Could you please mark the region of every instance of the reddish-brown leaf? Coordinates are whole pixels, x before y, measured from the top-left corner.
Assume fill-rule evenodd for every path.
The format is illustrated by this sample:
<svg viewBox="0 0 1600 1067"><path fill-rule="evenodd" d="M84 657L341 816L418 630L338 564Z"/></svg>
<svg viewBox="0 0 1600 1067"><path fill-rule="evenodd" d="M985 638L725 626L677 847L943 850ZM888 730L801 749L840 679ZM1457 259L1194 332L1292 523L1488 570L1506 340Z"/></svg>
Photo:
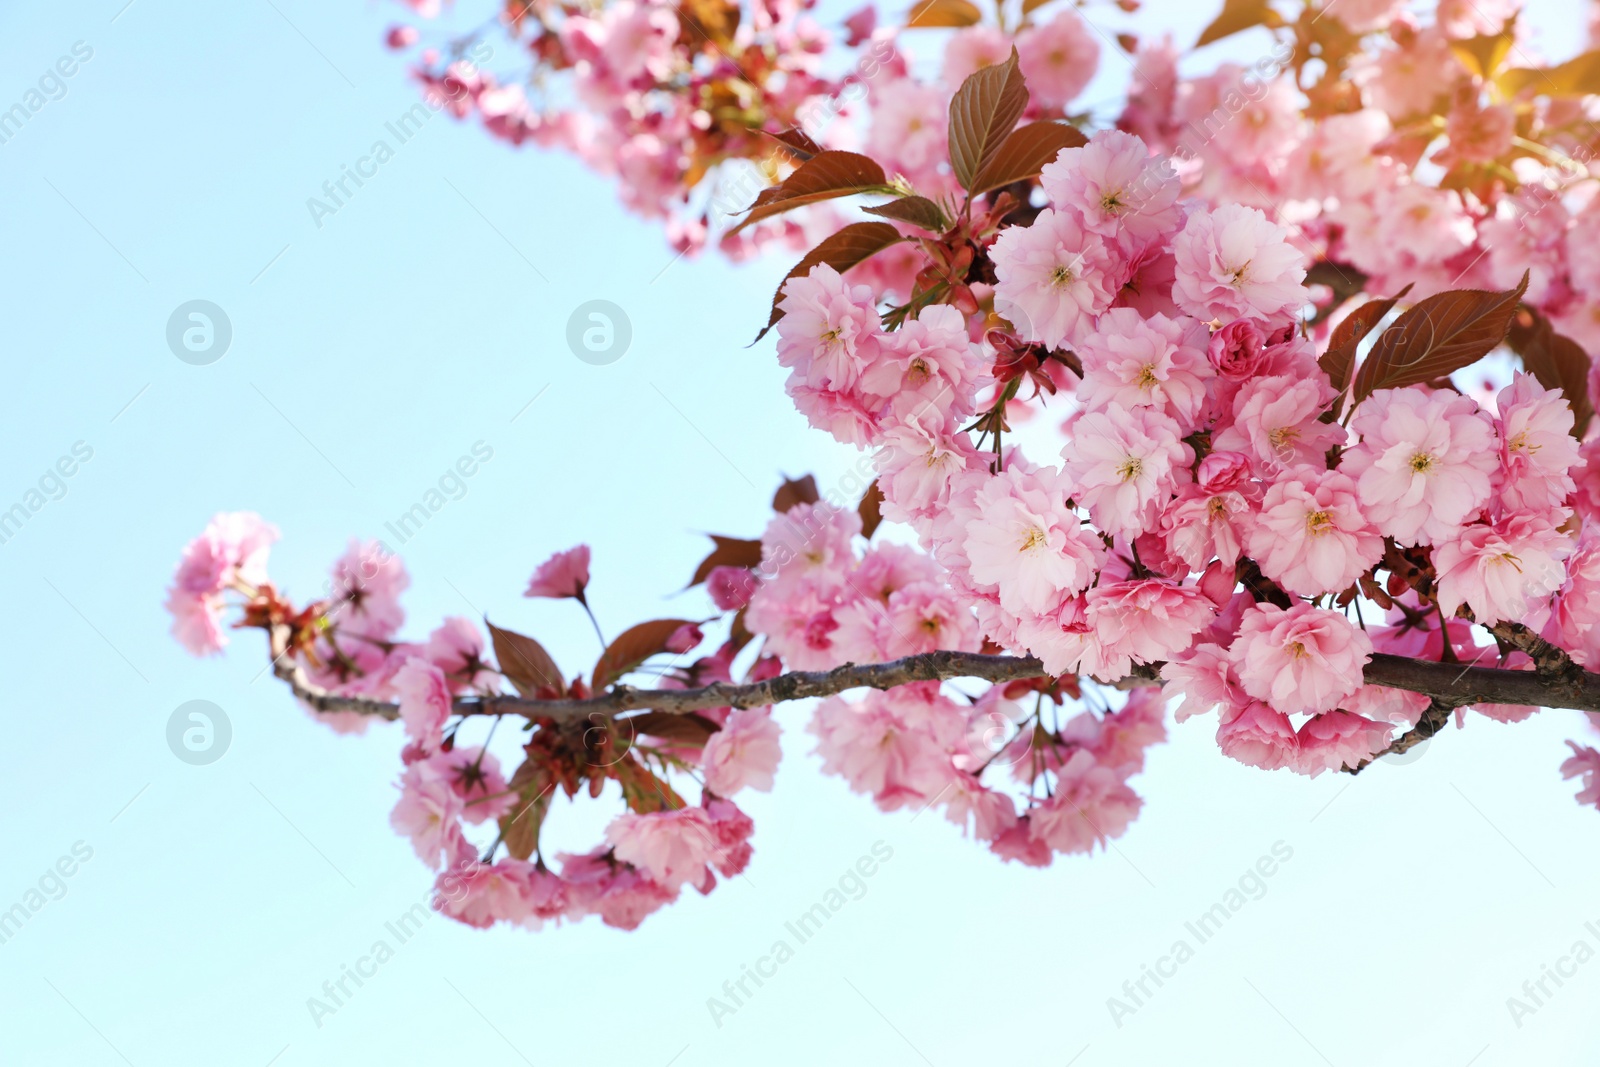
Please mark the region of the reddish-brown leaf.
<svg viewBox="0 0 1600 1067"><path fill-rule="evenodd" d="M1277 17L1266 0L1224 0L1223 10L1202 32L1196 44L1197 48L1258 25L1274 25Z"/></svg>
<svg viewBox="0 0 1600 1067"><path fill-rule="evenodd" d="M680 0L677 10L680 22L686 31L683 35L686 41L698 49L721 51L731 46L741 18L741 7L729 0Z"/></svg>
<svg viewBox="0 0 1600 1067"><path fill-rule="evenodd" d="M815 266L825 263L841 273L887 247L905 240L892 224L885 222L862 222L845 226L812 249L785 277L774 294L769 320L752 343L758 342L785 314L780 307L784 287L791 278L805 275Z"/></svg>
<svg viewBox="0 0 1600 1067"><path fill-rule="evenodd" d="M631 716L622 721L632 728L635 736L644 735L694 746L702 746L720 727L713 721L697 713L676 714L648 711L638 715Z"/></svg>
<svg viewBox="0 0 1600 1067"><path fill-rule="evenodd" d="M550 805L553 784L543 764L530 759L521 764L513 775L507 787L518 794L518 804L498 821L504 845L511 856L525 861L537 850L541 827Z"/></svg>
<svg viewBox="0 0 1600 1067"><path fill-rule="evenodd" d="M1553 68L1512 68L1501 72L1496 81L1506 96L1515 96L1530 89L1532 94L1560 98L1578 97L1600 93L1600 50L1585 52Z"/></svg>
<svg viewBox="0 0 1600 1067"><path fill-rule="evenodd" d="M858 504L858 513L861 519L863 536L870 539L882 521L881 508L884 498L882 491L877 480L873 481Z"/></svg>
<svg viewBox="0 0 1600 1067"><path fill-rule="evenodd" d="M973 192L976 178L989 165L1012 132L1027 105L1029 96L1014 47L1011 56L1003 63L983 68L969 76L955 94L950 104L948 141L952 167L963 188Z"/></svg>
<svg viewBox="0 0 1600 1067"><path fill-rule="evenodd" d="M630 809L640 814L679 810L685 806L683 799L667 784L629 754L607 768L608 774L619 782L622 788L625 801Z"/></svg>
<svg viewBox="0 0 1600 1067"><path fill-rule="evenodd" d="M791 127L777 133L767 133L767 135L783 144L786 152L797 157L802 162L822 153L824 149L802 130L796 127Z"/></svg>
<svg viewBox="0 0 1600 1067"><path fill-rule="evenodd" d="M1555 331L1547 318L1530 308L1521 308L1512 324L1506 343L1520 356L1526 369L1547 389L1560 389L1574 412L1574 435L1581 440L1594 411L1588 385L1591 360L1585 349L1572 339Z"/></svg>
<svg viewBox="0 0 1600 1067"><path fill-rule="evenodd" d="M727 566L751 568L758 566L761 561L761 542L757 539L740 539L711 534L715 546L711 553L699 564L689 585L691 587L704 581L713 569L719 566Z"/></svg>
<svg viewBox="0 0 1600 1067"><path fill-rule="evenodd" d="M917 226L930 232L941 233L950 225L941 208L933 201L923 196L906 196L881 205L866 207L862 210L872 214Z"/></svg>
<svg viewBox="0 0 1600 1067"><path fill-rule="evenodd" d="M1015 129L1005 139L993 157L976 176L969 191L975 196L1017 181L1035 177L1066 148L1080 147L1088 142L1084 134L1073 126L1053 121L1039 121Z"/></svg>
<svg viewBox="0 0 1600 1067"><path fill-rule="evenodd" d="M1429 297L1412 306L1381 334L1355 376L1353 403L1359 403L1378 388L1397 388L1439 379L1478 360L1504 341L1513 315L1528 283L1526 272L1516 289L1505 291L1452 290Z"/></svg>
<svg viewBox="0 0 1600 1067"><path fill-rule="evenodd" d="M1342 393L1349 385L1357 351L1361 342L1411 289L1412 285L1408 284L1394 296L1389 298L1373 298L1351 312L1333 330L1327 351L1319 359L1319 364L1328 376L1335 389Z"/></svg>
<svg viewBox="0 0 1600 1067"><path fill-rule="evenodd" d="M799 504L815 504L820 498L813 475L807 474L798 479L785 479L776 492L772 502L773 511L782 514Z"/></svg>
<svg viewBox="0 0 1600 1067"><path fill-rule="evenodd" d="M664 651L666 642L678 628L692 623L688 619L661 619L644 622L631 627L613 640L598 660L592 676L591 687L597 692L650 657Z"/></svg>
<svg viewBox="0 0 1600 1067"><path fill-rule="evenodd" d="M556 696L564 695L565 687L562 675L554 660L538 641L530 637L487 623L491 635L495 656L501 673L510 680L520 695L526 698L536 698L542 689L549 696L552 689Z"/></svg>
<svg viewBox="0 0 1600 1067"><path fill-rule="evenodd" d="M974 25L982 20L981 10L967 0L919 0L908 13L906 28L964 27Z"/></svg>
<svg viewBox="0 0 1600 1067"><path fill-rule="evenodd" d="M866 156L844 151L825 151L804 162L783 181L762 191L748 210L747 216L729 232L736 233L749 225L811 203L867 192L890 192L882 166Z"/></svg>

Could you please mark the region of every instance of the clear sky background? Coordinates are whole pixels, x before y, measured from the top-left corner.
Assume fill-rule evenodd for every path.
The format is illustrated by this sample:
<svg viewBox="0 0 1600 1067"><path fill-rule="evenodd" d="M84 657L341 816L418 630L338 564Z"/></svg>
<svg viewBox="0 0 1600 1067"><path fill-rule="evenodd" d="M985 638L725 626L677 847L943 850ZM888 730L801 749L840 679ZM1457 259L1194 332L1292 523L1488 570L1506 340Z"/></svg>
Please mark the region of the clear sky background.
<svg viewBox="0 0 1600 1067"><path fill-rule="evenodd" d="M698 594L670 600L705 550L703 531L756 535L779 475L812 471L833 486L856 457L807 427L784 398L770 342L746 349L789 256L735 269L712 257L675 262L657 227L622 215L611 188L566 157L511 148L436 116L319 230L305 204L418 99L379 37L399 8L345 2L97 0L9 6L0 19L0 109L11 106L81 40L94 54L0 151L6 253L0 265L7 387L0 396L0 509L20 500L79 441L94 454L0 551L8 689L0 911L25 898L62 856L93 852L0 951L0 1061L8 1065L537 1064L1046 1064L1494 1065L1591 1063L1600 1047L1600 961L1588 960L1520 1027L1505 1002L1582 941L1600 951L1600 819L1556 773L1580 717L1551 711L1517 727L1477 720L1436 740L1416 762L1312 781L1249 769L1220 757L1204 720L1178 727L1134 784L1148 804L1112 852L1035 871L1003 865L935 816L883 815L815 768L803 704L780 709L786 756L776 791L740 798L758 824L749 875L663 910L630 935L597 924L481 933L437 919L401 946L384 926L428 894L431 876L387 825L401 738L393 726L345 739L310 721L268 676L259 633L240 634L224 659L193 661L168 637L162 595L180 548L216 510L256 509L283 529L271 570L282 587L307 598L350 536L378 537L478 441L494 456L401 551L413 576L409 631L421 636L446 614L484 614L539 635L570 674L593 662L593 634L570 605L523 600L526 576L550 552L585 540L594 547L593 601L609 631L666 612L700 612ZM614 300L633 322L633 347L609 367L580 363L563 341L568 314L589 299ZM235 333L226 357L206 367L179 362L164 342L168 316L192 298L224 307ZM220 762L190 767L168 751L165 727L176 706L197 698L225 708L234 737ZM784 928L880 841L894 852L855 899L802 946ZM1185 929L1276 848L1293 854L1219 933L1202 944ZM736 1014L714 1023L705 1002L783 938L796 952ZM319 1028L306 1002L383 938L396 954ZM1114 1021L1106 1002L1183 939L1194 952L1132 1016ZM1560 58L1580 39L1577 3L1536 3L1531 19ZM1214 4L1157 0L1138 19L1192 41ZM550 832L569 847L596 839L602 815L557 804ZM1110 48L1088 100L1112 100L1129 74Z"/></svg>

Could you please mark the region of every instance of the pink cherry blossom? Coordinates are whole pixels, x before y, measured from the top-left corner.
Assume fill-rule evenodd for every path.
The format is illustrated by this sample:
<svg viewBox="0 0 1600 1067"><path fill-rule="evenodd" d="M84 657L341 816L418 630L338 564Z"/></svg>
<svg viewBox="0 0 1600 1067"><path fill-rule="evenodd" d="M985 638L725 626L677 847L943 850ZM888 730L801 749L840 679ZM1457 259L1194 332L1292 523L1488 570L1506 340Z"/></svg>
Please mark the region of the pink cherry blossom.
<svg viewBox="0 0 1600 1067"><path fill-rule="evenodd" d="M1195 635L1210 622L1217 607L1195 587L1183 587L1156 578L1098 585L1087 593L1087 619L1105 650L1100 671L1112 680L1127 675L1133 664L1160 662L1189 647Z"/></svg>
<svg viewBox="0 0 1600 1067"><path fill-rule="evenodd" d="M1184 428L1193 428L1205 401L1207 380L1214 372L1205 355L1209 339L1204 325L1188 318L1173 320L1159 314L1147 317L1130 308L1114 308L1100 317L1095 328L1075 347L1084 367L1084 377L1078 391L1081 401L1091 410L1113 403L1127 409L1151 406L1171 416Z"/></svg>
<svg viewBox="0 0 1600 1067"><path fill-rule="evenodd" d="M720 730L713 734L704 747L701 764L706 787L723 796L729 796L747 787L770 792L781 755L780 730L768 707L732 711Z"/></svg>
<svg viewBox="0 0 1600 1067"><path fill-rule="evenodd" d="M722 611L736 611L748 603L759 583L754 573L745 567L717 566L706 577L706 588L714 604Z"/></svg>
<svg viewBox="0 0 1600 1067"><path fill-rule="evenodd" d="M402 773L400 782L401 796L391 813L390 822L396 831L409 838L418 857L431 868L438 869L444 856L450 851L453 841L460 837L460 820L464 811L463 801L452 786L447 766L434 760L423 760L407 766Z"/></svg>
<svg viewBox="0 0 1600 1067"><path fill-rule="evenodd" d="M251 512L234 512L215 515L198 538L187 544L169 589L166 607L173 616L172 633L191 654L200 656L219 653L229 642L219 622L224 591L236 584L252 587L267 581L266 563L270 547L279 537L278 529Z"/></svg>
<svg viewBox="0 0 1600 1067"><path fill-rule="evenodd" d="M1326 466L1324 456L1331 447L1344 442L1346 434L1338 425L1322 422L1319 415L1330 406L1334 394L1324 375L1312 380L1278 376L1259 378L1244 384L1233 400L1233 421L1216 432L1212 441L1216 448L1244 453L1264 471L1277 471L1301 465Z"/></svg>
<svg viewBox="0 0 1600 1067"><path fill-rule="evenodd" d="M1195 714L1206 714L1222 706L1234 710L1248 702L1226 648L1212 643L1193 644L1185 653L1168 660L1161 669L1161 677L1170 684L1167 692L1180 694L1183 698L1175 712L1175 720L1181 723Z"/></svg>
<svg viewBox="0 0 1600 1067"><path fill-rule="evenodd" d="M1472 399L1452 392L1408 388L1379 390L1361 404L1350 426L1362 440L1344 456L1342 467L1356 479L1362 506L1381 532L1405 544L1430 544L1451 534L1458 525L1472 516L1489 499L1492 473L1499 466L1494 427Z"/></svg>
<svg viewBox="0 0 1600 1067"><path fill-rule="evenodd" d="M960 741L963 721L954 704L941 695L915 691L915 687L902 687L882 693L871 692L855 704L834 696L819 703L808 730L817 738L817 753L823 758L823 772L843 776L853 791L870 794L881 810L892 811L907 805L920 805L938 792L949 778L950 752Z"/></svg>
<svg viewBox="0 0 1600 1067"><path fill-rule="evenodd" d="M679 891L661 885L633 866L613 859L608 848L602 846L584 855L562 854L558 857L570 902L570 913L575 917L586 914L598 915L605 924L624 930L634 930L649 915L677 898Z"/></svg>
<svg viewBox="0 0 1600 1067"><path fill-rule="evenodd" d="M1341 614L1299 602L1287 611L1270 604L1258 604L1246 611L1231 655L1245 693L1287 714L1330 710L1362 685L1362 669L1374 650L1368 636Z"/></svg>
<svg viewBox="0 0 1600 1067"><path fill-rule="evenodd" d="M1039 613L1088 587L1099 564L1104 548L1082 527L1080 518L1066 505L1069 489L1059 472L1049 467L1029 473L1014 467L991 479L979 490L963 544L973 581L996 590L1002 607L1016 614Z"/></svg>
<svg viewBox="0 0 1600 1067"><path fill-rule="evenodd" d="M1497 499L1500 507L1538 509L1561 505L1576 488L1570 472L1580 461L1578 442L1571 436L1574 420L1571 408L1558 390L1547 390L1532 376L1518 371L1498 396L1498 423L1503 476Z"/></svg>
<svg viewBox="0 0 1600 1067"><path fill-rule="evenodd" d="M1062 451L1066 474L1078 503L1089 509L1097 527L1110 534L1132 536L1155 528L1168 497L1189 477L1187 469L1194 459L1192 447L1183 441L1181 427L1170 417L1149 407L1129 411L1110 403L1103 410L1081 414L1071 425L1072 438Z"/></svg>
<svg viewBox="0 0 1600 1067"><path fill-rule="evenodd" d="M1298 732L1299 744L1297 754L1289 764L1299 773L1315 777L1325 771L1336 771L1347 767L1353 769L1388 747L1392 731L1387 724L1374 722L1345 710L1333 710L1314 715L1303 724Z"/></svg>
<svg viewBox="0 0 1600 1067"><path fill-rule="evenodd" d="M526 597L562 599L573 598L582 601L588 581L591 553L588 545L579 545L571 549L555 553L537 568L524 593Z"/></svg>
<svg viewBox="0 0 1600 1067"><path fill-rule="evenodd" d="M404 623L405 613L399 602L400 595L409 587L410 579L401 560L377 541L363 542L352 538L346 553L334 564L331 577L330 618L342 632L381 641L392 637Z"/></svg>
<svg viewBox="0 0 1600 1067"><path fill-rule="evenodd" d="M1108 308L1122 283L1118 263L1101 238L1085 229L1073 212L1044 209L1030 226L1005 228L989 251L996 273L995 310L1013 324L1020 336L1053 348L1077 341L1092 325L1092 318Z"/></svg>
<svg viewBox="0 0 1600 1067"><path fill-rule="evenodd" d="M1274 770L1291 765L1297 760L1300 741L1287 715L1263 703L1251 701L1220 722L1216 736L1218 744L1224 754L1244 764L1266 770Z"/></svg>
<svg viewBox="0 0 1600 1067"><path fill-rule="evenodd" d="M676 891L686 883L702 884L709 873L706 866L716 857L718 849L710 818L703 808L687 807L682 809L641 814L626 812L616 817L606 828L606 840L613 846L617 858L638 868L652 880L669 891Z"/></svg>
<svg viewBox="0 0 1600 1067"><path fill-rule="evenodd" d="M1104 848L1108 839L1121 836L1142 807L1142 800L1111 770L1100 765L1091 753L1080 749L1056 772L1057 782L1054 794L1032 810L1030 832L1034 839L1063 854L1089 854L1097 843Z"/></svg>
<svg viewBox="0 0 1600 1067"><path fill-rule="evenodd" d="M532 902L533 891L531 880L537 871L532 863L507 856L490 865L478 863L459 873L448 873L439 879L452 891L439 893L440 912L473 928L487 929L499 920L517 925L535 925Z"/></svg>
<svg viewBox="0 0 1600 1067"><path fill-rule="evenodd" d="M442 729L452 713L452 694L443 672L425 659L410 656L394 676L393 683L398 699L400 717L408 736L428 752L437 749L442 741Z"/></svg>
<svg viewBox="0 0 1600 1067"><path fill-rule="evenodd" d="M422 655L442 672L452 692L470 691L487 692L496 689L499 676L485 660L482 634L470 620L459 616L446 617L442 624L431 633Z"/></svg>
<svg viewBox="0 0 1600 1067"><path fill-rule="evenodd" d="M1111 240L1124 236L1140 243L1151 242L1174 231L1182 221L1182 209L1176 204L1182 185L1170 162L1151 156L1147 145L1136 136L1113 129L1096 132L1085 147L1064 149L1041 171L1040 184L1053 207L1077 211L1087 229Z"/></svg>
<svg viewBox="0 0 1600 1067"><path fill-rule="evenodd" d="M1568 743L1574 754L1561 764L1560 771L1564 779L1581 777L1583 788L1575 797L1579 804L1593 805L1600 810L1600 750L1570 741Z"/></svg>
<svg viewBox="0 0 1600 1067"><path fill-rule="evenodd" d="M1263 573L1291 593L1314 596L1347 588L1383 555L1383 538L1362 513L1353 479L1340 472L1300 466L1292 471L1290 477L1272 483L1267 490L1249 540L1250 554L1257 559Z"/></svg>
<svg viewBox="0 0 1600 1067"><path fill-rule="evenodd" d="M791 369L791 380L814 389L846 390L854 387L862 371L876 358L883 337L870 286L849 286L833 267L819 263L805 276L789 279L780 306L784 313L778 324L778 358L780 365Z"/></svg>
<svg viewBox="0 0 1600 1067"><path fill-rule="evenodd" d="M1448 616L1464 603L1473 610L1475 620L1486 625L1501 621L1521 622L1537 608L1548 608L1548 598L1559 589L1567 576L1561 562L1572 552L1572 540L1551 526L1548 516L1538 512L1513 512L1493 524L1478 523L1459 528L1459 532L1434 543L1433 559L1438 576L1437 598L1440 607Z"/></svg>
<svg viewBox="0 0 1600 1067"><path fill-rule="evenodd" d="M1178 268L1174 297L1182 311L1201 320L1248 318L1267 321L1281 315L1295 315L1309 298L1302 283L1305 276L1304 255L1287 242L1285 232L1258 210L1232 204L1192 213L1173 242Z"/></svg>
<svg viewBox="0 0 1600 1067"><path fill-rule="evenodd" d="M1049 21L1022 32L1016 40L1021 69L1027 80L1032 97L1040 105L1047 108L1060 108L1072 101L1090 82L1098 64L1100 45L1094 33L1074 10L1063 7Z"/></svg>

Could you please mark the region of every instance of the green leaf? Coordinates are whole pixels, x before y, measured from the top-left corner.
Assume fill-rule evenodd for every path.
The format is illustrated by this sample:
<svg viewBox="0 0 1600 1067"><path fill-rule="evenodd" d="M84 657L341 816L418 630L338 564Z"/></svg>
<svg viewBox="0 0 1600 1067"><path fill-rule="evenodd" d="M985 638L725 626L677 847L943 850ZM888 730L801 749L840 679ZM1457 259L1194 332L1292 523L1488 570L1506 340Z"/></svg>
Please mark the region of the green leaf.
<svg viewBox="0 0 1600 1067"><path fill-rule="evenodd" d="M973 193L976 178L995 157L1014 129L1029 100L1025 80L1020 70L1017 52L1014 47L1007 62L978 70L968 77L954 95L949 110L949 150L953 169L963 188Z"/></svg>
<svg viewBox="0 0 1600 1067"><path fill-rule="evenodd" d="M844 151L825 151L804 162L782 182L762 191L748 210L748 215L729 232L735 233L755 223L808 204L861 193L889 191L888 180L881 166L866 156Z"/></svg>
<svg viewBox="0 0 1600 1067"><path fill-rule="evenodd" d="M804 275L819 264L825 263L841 273L889 246L906 240L893 225L886 222L864 222L847 225L812 249L784 278L774 295L768 323L758 334L752 344L760 340L784 315L780 307L784 288L790 279Z"/></svg>
<svg viewBox="0 0 1600 1067"><path fill-rule="evenodd" d="M1074 126L1052 121L1039 121L1017 128L1006 137L993 157L976 176L969 191L973 197L1016 181L1034 178L1065 149L1084 146L1087 142L1085 135Z"/></svg>
<svg viewBox="0 0 1600 1067"><path fill-rule="evenodd" d="M1378 388L1397 388L1441 378L1478 360L1505 340L1514 313L1529 281L1526 272L1516 289L1505 291L1452 290L1429 297L1410 308L1382 333L1356 374L1352 403L1359 403Z"/></svg>

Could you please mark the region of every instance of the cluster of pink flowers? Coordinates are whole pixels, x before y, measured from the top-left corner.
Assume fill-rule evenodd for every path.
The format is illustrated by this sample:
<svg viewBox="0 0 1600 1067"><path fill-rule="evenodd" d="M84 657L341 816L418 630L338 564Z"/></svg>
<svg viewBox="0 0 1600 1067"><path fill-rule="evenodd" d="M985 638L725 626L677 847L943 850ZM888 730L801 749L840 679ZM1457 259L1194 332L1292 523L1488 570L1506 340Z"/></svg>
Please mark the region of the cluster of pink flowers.
<svg viewBox="0 0 1600 1067"><path fill-rule="evenodd" d="M380 543L354 541L335 562L322 596L296 615L279 601L266 572L266 554L278 531L251 513L219 514L185 550L167 600L176 638L196 656L221 651L225 593L245 606L243 625L298 622L309 636L288 651L309 682L335 695L396 702L406 739L391 825L437 875L435 907L466 924L484 928L496 922L537 927L546 921L599 916L604 923L631 930L651 912L677 899L685 883L707 894L718 880L743 872L751 857L752 822L729 798L744 789L771 790L781 754L780 731L768 708L713 709L699 714L716 729L702 746L633 735L613 762L636 750L662 753L666 763L697 775L703 783L702 803L620 814L607 827L604 843L584 855L558 853L549 868L542 857L495 856L496 845L474 844L467 834L472 827L493 828L509 815L548 800L545 796L570 769L551 761L537 743L525 748L533 778L546 784L542 791L514 786L496 753L459 737L469 719L455 711L458 696L498 696L504 683L477 625L462 617L448 618L421 643L398 638L406 616L399 599L410 583L403 564ZM589 581L590 549L582 545L554 555L536 569L527 596L583 600ZM729 642L661 680L668 687L731 681L736 644ZM351 711L309 712L339 733L364 732L372 717ZM686 623L667 639L665 651L684 658L705 640L698 626ZM756 579L746 569L729 568L722 585L752 592ZM745 673L750 680L775 673L776 659L765 655Z"/></svg>
<svg viewBox="0 0 1600 1067"><path fill-rule="evenodd" d="M1356 765L1387 748L1395 725L1415 725L1427 698L1363 684L1363 668L1375 651L1412 655L1443 651L1429 601L1393 583L1387 617L1360 594L1390 553L1426 552L1437 575L1431 595L1447 615L1465 608L1479 624L1514 622L1552 637L1589 662L1600 631L1594 624L1596 535L1574 536L1575 474L1582 466L1567 400L1519 371L1487 411L1468 395L1422 385L1380 390L1357 403L1348 430L1333 418L1339 396L1296 320L1308 301L1304 260L1284 229L1253 208L1182 201L1177 169L1129 134L1111 131L1063 153L1042 174L1049 203L1029 225L1002 229L992 245L994 305L1025 342L1072 351L1082 364L1059 466L1036 465L1015 449L981 453L951 417L934 417L891 394L868 406L839 438L877 450L886 516L909 524L944 573L939 583L990 643L1040 657L1049 672L1114 680L1155 668L1185 700L1179 718L1220 708L1219 747L1244 763L1311 774ZM867 654L837 622L840 603L850 603L849 516L834 516L804 555L756 593L750 622L788 663L816 668ZM780 321L780 357L796 382L857 380L902 344L880 328L871 292L820 268L789 284L783 308L824 310ZM869 698L861 730L895 737L879 764L852 765L838 740L828 762L883 803L924 796L960 719L930 696L918 730L903 728L905 699ZM1464 662L1499 659L1462 625L1449 650ZM996 357L973 343L961 363L979 368ZM1583 566L1569 575L1565 562L1578 545ZM949 381L980 381L978 369L949 375ZM1480 708L1502 720L1518 711Z"/></svg>

